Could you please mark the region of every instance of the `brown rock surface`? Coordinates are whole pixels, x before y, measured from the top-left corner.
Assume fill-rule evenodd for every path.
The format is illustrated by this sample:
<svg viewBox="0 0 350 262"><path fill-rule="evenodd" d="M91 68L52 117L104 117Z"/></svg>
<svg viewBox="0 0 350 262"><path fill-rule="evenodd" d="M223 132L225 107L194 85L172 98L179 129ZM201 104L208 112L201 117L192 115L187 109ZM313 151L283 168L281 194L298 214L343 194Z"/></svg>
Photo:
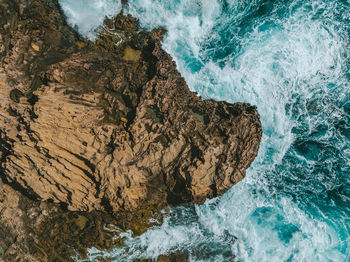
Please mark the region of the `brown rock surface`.
<svg viewBox="0 0 350 262"><path fill-rule="evenodd" d="M167 255L162 255L157 258L157 262L187 262L188 260L188 256L183 254L171 254Z"/></svg>
<svg viewBox="0 0 350 262"><path fill-rule="evenodd" d="M257 109L249 104L205 101L189 90L171 58L161 47L161 39L166 31L159 29L147 32L138 29L135 19L121 14L115 19L107 20L96 44L83 39L67 25L55 0L22 0L0 0L0 177L7 185L1 184L0 193L15 189L35 200L57 203L71 211L107 211L116 216L138 225L133 227L137 234L143 232L147 226L143 224L142 219L148 218L153 212L168 204L201 203L205 200L222 194L245 176L245 172L257 154L262 132ZM9 201L15 203L20 194L14 191L14 199ZM6 205L3 212L13 212Z"/></svg>

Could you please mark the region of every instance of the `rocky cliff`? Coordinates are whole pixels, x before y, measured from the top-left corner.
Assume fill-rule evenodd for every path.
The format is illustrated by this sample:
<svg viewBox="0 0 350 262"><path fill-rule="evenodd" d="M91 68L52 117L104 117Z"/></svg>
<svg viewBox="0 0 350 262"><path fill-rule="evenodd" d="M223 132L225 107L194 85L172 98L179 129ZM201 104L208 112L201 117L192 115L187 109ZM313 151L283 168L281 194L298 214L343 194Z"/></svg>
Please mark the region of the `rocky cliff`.
<svg viewBox="0 0 350 262"><path fill-rule="evenodd" d="M172 58L161 48L161 41L166 31L159 29L147 32L139 28L134 18L120 14L114 19L107 19L96 43L86 41L67 25L56 0L0 0L0 176L3 181L0 190L16 190L36 203L40 202L59 204L64 210L89 212L96 211L107 212L125 225L134 225L135 232L140 233L147 228L141 221L166 205L174 205L186 203L201 203L205 200L222 194L245 176L245 172L257 154L262 132L256 107L242 103L231 104L202 99L190 90L177 70ZM1 213L9 209L3 204Z"/></svg>

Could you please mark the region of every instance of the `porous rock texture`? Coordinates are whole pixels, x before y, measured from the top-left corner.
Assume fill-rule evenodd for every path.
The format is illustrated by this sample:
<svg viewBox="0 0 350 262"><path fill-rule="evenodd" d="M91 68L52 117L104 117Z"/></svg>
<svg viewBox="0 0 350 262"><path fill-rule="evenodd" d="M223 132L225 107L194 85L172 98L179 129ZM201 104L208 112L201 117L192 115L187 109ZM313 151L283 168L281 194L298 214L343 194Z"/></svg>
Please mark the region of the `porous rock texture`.
<svg viewBox="0 0 350 262"><path fill-rule="evenodd" d="M262 131L256 107L243 103L232 104L201 99L197 94L190 91L171 58L161 47L161 40L166 32L160 28L147 32L138 28L137 22L134 18L120 14L114 19L107 19L96 43L85 40L67 25L56 0L0 0L0 175L8 190L15 189L35 201L49 201L71 211L105 211L127 221L138 218L137 213L147 217L150 211L159 209L165 206L187 203L202 203L205 199L221 195L245 176L245 171L257 155ZM142 225L134 230L144 231Z"/></svg>

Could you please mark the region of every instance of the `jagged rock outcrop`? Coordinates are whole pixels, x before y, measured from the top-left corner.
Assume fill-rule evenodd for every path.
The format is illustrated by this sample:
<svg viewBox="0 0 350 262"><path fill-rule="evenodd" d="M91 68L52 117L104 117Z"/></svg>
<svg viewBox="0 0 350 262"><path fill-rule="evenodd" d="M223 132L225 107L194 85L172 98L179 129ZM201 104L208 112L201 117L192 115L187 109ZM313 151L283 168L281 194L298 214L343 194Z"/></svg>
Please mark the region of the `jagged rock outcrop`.
<svg viewBox="0 0 350 262"><path fill-rule="evenodd" d="M96 43L92 43L83 39L67 25L56 0L21 1L17 0L0 0L0 176L5 183L33 199L58 203L72 211L104 210L126 219L132 211L134 221L138 218L137 213L147 217L150 212L169 204L201 203L205 200L222 194L245 176L245 172L257 154L262 132L256 107L243 103L230 104L208 100L204 101L189 89L172 59L160 46L165 30L159 29L148 32L138 29L136 19L121 14L115 19L107 20Z"/></svg>
<svg viewBox="0 0 350 262"><path fill-rule="evenodd" d="M110 28L102 31L99 46L82 41L66 24L55 2L33 1L27 6L11 6L15 2L2 0L1 61L0 127L1 143L1 175L9 184L14 184L38 199L63 203L71 210L92 210L109 208L115 212L127 210L136 210L140 207L163 202L174 204L190 202L203 202L206 198L220 195L244 177L245 171L256 156L261 135L261 128L256 108L247 104L237 103L232 105L224 102L204 101L194 93L190 92L170 56L160 48L164 30L155 30L151 32L137 31L136 23L133 18L120 15L116 21L109 21ZM126 35L119 45L115 47L118 29Z"/></svg>

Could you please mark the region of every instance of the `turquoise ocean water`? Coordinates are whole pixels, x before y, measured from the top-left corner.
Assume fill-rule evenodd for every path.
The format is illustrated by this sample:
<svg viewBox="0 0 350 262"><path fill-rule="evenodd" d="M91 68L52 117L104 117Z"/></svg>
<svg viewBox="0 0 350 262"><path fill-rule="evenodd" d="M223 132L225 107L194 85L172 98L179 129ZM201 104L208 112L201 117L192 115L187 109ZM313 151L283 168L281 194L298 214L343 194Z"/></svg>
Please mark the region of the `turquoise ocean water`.
<svg viewBox="0 0 350 262"><path fill-rule="evenodd" d="M189 252L191 261L350 261L350 45L350 0L135 0L129 0L125 12L137 17L144 28L149 29L161 26L169 30L163 42L164 49L173 57L191 89L198 92L202 97L231 102L242 101L257 105L261 117L264 133L258 156L247 172L247 177L221 197L207 201L202 205L175 208L161 226L152 228L140 237L132 238L130 233L125 233L127 240L125 246L116 248L109 252L90 248L90 258L107 257L117 261L131 261L136 258L148 258L171 252ZM115 0L59 0L71 26L75 26L82 34L93 40L105 16L113 16L121 10L121 4Z"/></svg>

